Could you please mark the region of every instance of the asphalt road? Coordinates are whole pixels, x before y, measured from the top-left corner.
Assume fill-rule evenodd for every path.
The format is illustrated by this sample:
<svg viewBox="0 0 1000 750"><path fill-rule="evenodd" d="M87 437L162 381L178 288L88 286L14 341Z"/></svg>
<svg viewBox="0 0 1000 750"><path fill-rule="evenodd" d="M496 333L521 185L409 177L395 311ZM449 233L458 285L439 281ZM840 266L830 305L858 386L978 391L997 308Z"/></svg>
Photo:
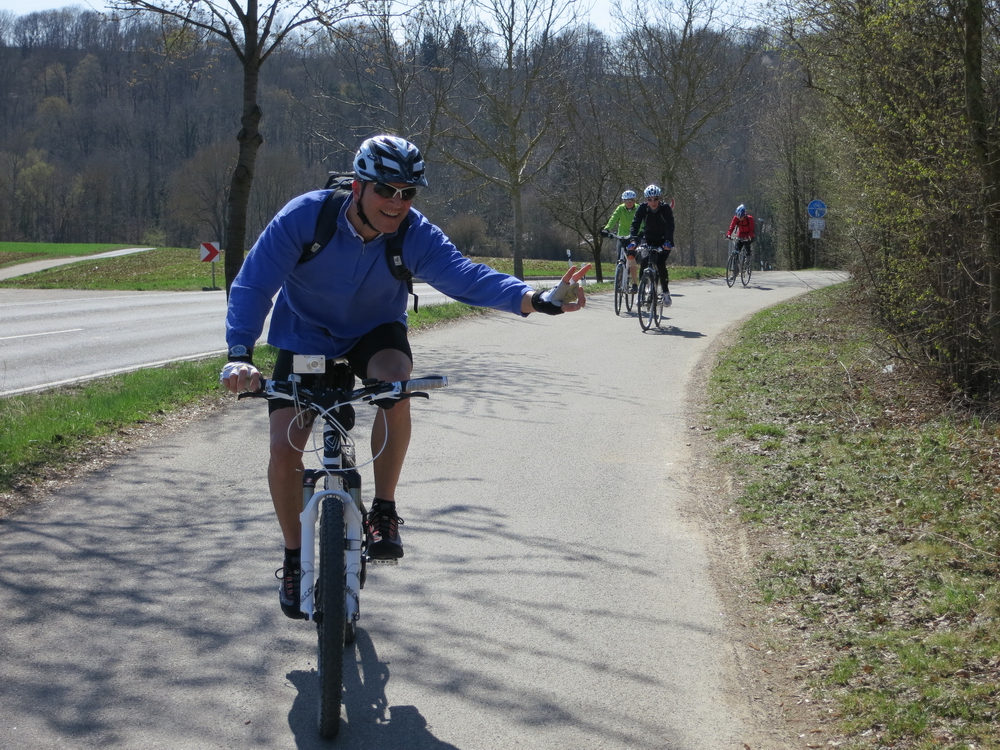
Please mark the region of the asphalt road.
<svg viewBox="0 0 1000 750"><path fill-rule="evenodd" d="M689 438L695 369L723 331L760 308L843 278L835 273L772 273L756 275L752 289L728 289L722 280L674 285L675 302L661 330L643 334L634 316L615 318L609 294L594 298L584 312L555 318L496 315L422 332L414 338L417 374L448 374L453 385L414 405L415 430L399 496L406 556L398 568L373 572L365 589L357 647L345 651L344 721L336 746L356 750L511 750L711 750L786 747L779 727L762 727L739 671L732 616L712 582L714 543L698 511L704 499ZM164 438L0 524L0 665L0 749L65 749L327 748L315 735L315 640L312 626L283 618L274 597L281 546L265 489L265 410L259 402L241 402Z"/></svg>

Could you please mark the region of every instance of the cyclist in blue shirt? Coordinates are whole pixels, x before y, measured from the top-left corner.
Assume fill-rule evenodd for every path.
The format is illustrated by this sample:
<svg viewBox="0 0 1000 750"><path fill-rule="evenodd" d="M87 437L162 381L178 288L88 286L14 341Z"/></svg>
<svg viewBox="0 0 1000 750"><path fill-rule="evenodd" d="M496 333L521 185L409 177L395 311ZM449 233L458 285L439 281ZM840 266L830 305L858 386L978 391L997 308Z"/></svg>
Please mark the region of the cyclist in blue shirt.
<svg viewBox="0 0 1000 750"><path fill-rule="evenodd" d="M645 202L638 207L631 228L631 235L642 239L649 248L659 248L659 252L655 253L655 261L662 288L661 300L663 307L669 307L672 303L669 291L669 280L666 262L673 247L674 227L674 219L672 208L661 200L662 196L661 188L653 183L644 189ZM648 267L650 253L646 253L640 260L640 273ZM629 248L636 247L634 241Z"/></svg>
<svg viewBox="0 0 1000 750"><path fill-rule="evenodd" d="M274 302L267 342L279 349L273 379L288 378L294 354L322 355L328 359L347 358L354 375L393 382L411 378L412 354L407 337L407 287L393 276L386 261L385 244L409 215L409 225L402 244L403 260L414 275L450 297L467 304L504 310L524 316L536 311L552 315L581 310L586 303L582 290L564 300L556 298L557 289L541 292L518 279L466 259L440 230L411 206L419 188L427 186L423 159L417 147L402 138L383 134L364 141L355 156L351 195L342 204L335 236L321 252L306 263L300 263L304 248L310 245L326 191L314 191L291 200L261 233L231 287L226 322L229 359L219 379L233 393L260 388L261 375L252 362L253 349ZM269 401L270 437L269 488L285 544L285 564L278 570L280 606L288 617L299 618L301 474L302 452L312 427L297 419L291 402ZM371 558L394 559L403 557L395 495L411 432L409 401L402 400L379 412L371 433L375 495L368 518ZM327 364L328 375L303 375L304 385L318 378L342 377L343 369ZM581 280L590 266L570 269L562 279L572 285Z"/></svg>

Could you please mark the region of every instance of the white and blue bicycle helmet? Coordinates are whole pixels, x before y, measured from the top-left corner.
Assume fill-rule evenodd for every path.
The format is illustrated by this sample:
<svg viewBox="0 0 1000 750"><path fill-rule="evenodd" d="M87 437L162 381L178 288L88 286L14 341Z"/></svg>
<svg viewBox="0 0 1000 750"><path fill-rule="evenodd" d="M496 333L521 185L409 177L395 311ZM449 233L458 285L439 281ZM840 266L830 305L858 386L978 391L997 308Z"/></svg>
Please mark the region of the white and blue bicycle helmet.
<svg viewBox="0 0 1000 750"><path fill-rule="evenodd" d="M746 210L745 205L741 204L736 208L735 213L737 217L743 219L746 215Z"/></svg>
<svg viewBox="0 0 1000 750"><path fill-rule="evenodd" d="M387 183L402 183L415 186L427 186L422 155L416 146L400 137L388 135L380 135L368 139L362 143L354 159L354 172L360 180Z"/></svg>
<svg viewBox="0 0 1000 750"><path fill-rule="evenodd" d="M621 200L625 201L628 200L636 200L637 196L636 192L632 190L625 190L621 196Z"/></svg>
<svg viewBox="0 0 1000 750"><path fill-rule="evenodd" d="M645 188L644 193L644 197L648 199L654 197L660 197L662 194L661 188L655 184L651 184Z"/></svg>

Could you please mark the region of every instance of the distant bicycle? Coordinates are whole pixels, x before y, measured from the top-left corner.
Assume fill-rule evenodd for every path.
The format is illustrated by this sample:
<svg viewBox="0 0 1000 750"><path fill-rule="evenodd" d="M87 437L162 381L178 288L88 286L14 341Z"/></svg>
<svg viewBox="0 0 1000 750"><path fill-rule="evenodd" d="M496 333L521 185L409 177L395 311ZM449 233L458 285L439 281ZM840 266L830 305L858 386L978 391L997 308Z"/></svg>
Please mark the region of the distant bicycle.
<svg viewBox="0 0 1000 750"><path fill-rule="evenodd" d="M292 374L287 381L264 380L261 391L241 394L239 398L250 397L291 400L301 412L312 412L323 425L322 468L303 471L303 492L300 608L306 620L313 620L317 625L318 733L326 740L338 734L341 714L344 646L354 642L360 611L360 591L365 587L367 563L393 564L398 561L369 560L367 553L370 537L365 521L366 511L361 499L361 478L355 463L355 445L349 434L355 423L354 404L428 396L420 391L447 386L446 377L434 376L392 383L369 379L362 380L362 387L353 391L349 388L303 387L298 375Z"/></svg>
<svg viewBox="0 0 1000 750"><path fill-rule="evenodd" d="M632 285L628 268L628 259L626 253L626 248L631 238L627 236L621 236L608 233L607 236L616 240L618 247L618 259L614 279L614 306L615 314L619 316L623 301L628 312L632 310L635 293L632 289Z"/></svg>
<svg viewBox="0 0 1000 750"><path fill-rule="evenodd" d="M726 280L729 287L733 286L738 275L744 287L748 286L751 279L753 267L752 245L750 240L742 240L735 238L731 238L731 250L727 261Z"/></svg>
<svg viewBox="0 0 1000 750"><path fill-rule="evenodd" d="M660 326L662 312L660 298L660 282L655 260L655 254L662 251L658 248L652 248L645 245L640 245L638 254L649 253L648 265L641 275L638 287L637 308L641 329L645 332L654 325Z"/></svg>

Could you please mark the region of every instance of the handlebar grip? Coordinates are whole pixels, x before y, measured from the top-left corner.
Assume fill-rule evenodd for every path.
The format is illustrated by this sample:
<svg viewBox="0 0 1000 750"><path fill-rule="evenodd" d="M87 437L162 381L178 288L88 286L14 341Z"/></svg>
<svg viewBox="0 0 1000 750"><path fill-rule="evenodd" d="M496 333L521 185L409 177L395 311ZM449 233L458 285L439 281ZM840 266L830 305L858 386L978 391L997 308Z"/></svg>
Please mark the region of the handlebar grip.
<svg viewBox="0 0 1000 750"><path fill-rule="evenodd" d="M448 380L446 376L427 376L421 378L408 380L401 383L401 388L403 392L407 392L436 389L444 387L448 385Z"/></svg>

